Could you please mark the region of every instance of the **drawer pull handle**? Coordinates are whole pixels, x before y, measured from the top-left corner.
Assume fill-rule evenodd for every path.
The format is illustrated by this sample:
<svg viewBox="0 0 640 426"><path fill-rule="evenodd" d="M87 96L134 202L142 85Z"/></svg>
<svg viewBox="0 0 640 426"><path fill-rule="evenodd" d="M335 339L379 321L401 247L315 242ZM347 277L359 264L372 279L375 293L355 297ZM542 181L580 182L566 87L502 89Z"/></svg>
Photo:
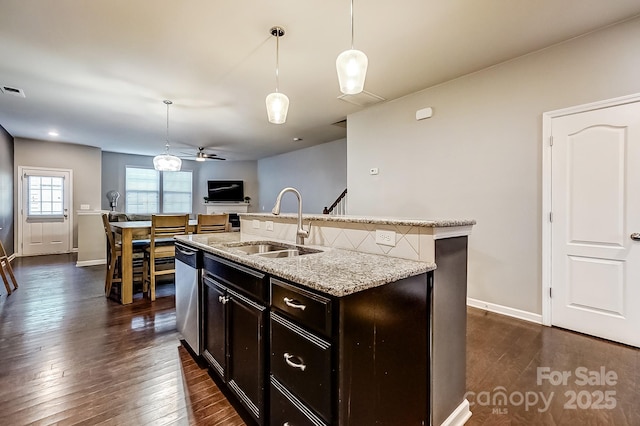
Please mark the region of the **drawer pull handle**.
<svg viewBox="0 0 640 426"><path fill-rule="evenodd" d="M291 299L287 297L286 297L283 299L286 305L290 307L295 309L299 309L303 311L306 309L306 305L300 303L293 299Z"/></svg>
<svg viewBox="0 0 640 426"><path fill-rule="evenodd" d="M219 302L223 304L226 304L229 300L230 299L227 295L226 297L221 295L221 296L218 297Z"/></svg>
<svg viewBox="0 0 640 426"><path fill-rule="evenodd" d="M288 353L284 353L284 357L285 361L289 366L293 368L297 368L303 371L306 369L306 365L302 362L298 363L291 361L292 358L296 358L295 356Z"/></svg>

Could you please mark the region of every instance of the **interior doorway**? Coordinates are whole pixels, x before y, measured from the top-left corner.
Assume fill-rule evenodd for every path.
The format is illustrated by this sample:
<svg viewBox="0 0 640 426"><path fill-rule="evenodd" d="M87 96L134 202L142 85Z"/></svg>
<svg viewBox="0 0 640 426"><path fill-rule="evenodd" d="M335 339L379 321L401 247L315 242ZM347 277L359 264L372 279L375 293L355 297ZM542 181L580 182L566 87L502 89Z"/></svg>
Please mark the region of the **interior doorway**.
<svg viewBox="0 0 640 426"><path fill-rule="evenodd" d="M627 344L640 347L640 224L640 97L634 96L545 114L544 196L543 287L543 323L553 325Z"/></svg>

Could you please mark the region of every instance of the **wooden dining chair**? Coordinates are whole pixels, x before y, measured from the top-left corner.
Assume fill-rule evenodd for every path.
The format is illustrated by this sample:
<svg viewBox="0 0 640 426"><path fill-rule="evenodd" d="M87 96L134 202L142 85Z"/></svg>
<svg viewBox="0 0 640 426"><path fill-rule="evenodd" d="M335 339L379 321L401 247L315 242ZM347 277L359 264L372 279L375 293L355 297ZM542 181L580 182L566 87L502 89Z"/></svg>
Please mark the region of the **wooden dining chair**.
<svg viewBox="0 0 640 426"><path fill-rule="evenodd" d="M3 245L0 240L0 276L1 276L8 294L9 296L12 292L10 285L9 277L13 283L14 290L18 289L18 284L13 272L8 256Z"/></svg>
<svg viewBox="0 0 640 426"><path fill-rule="evenodd" d="M122 250L121 245L117 244L110 226L109 220L107 214L102 214L102 218L107 242L107 266L104 291L106 297L109 297L111 293L113 283L122 283L121 274L121 262Z"/></svg>
<svg viewBox="0 0 640 426"><path fill-rule="evenodd" d="M211 233L230 232L229 214L198 214L197 220L196 231L197 234L207 233Z"/></svg>
<svg viewBox="0 0 640 426"><path fill-rule="evenodd" d="M149 247L145 250L143 271L144 275L143 279L145 292L148 292L150 300L154 301L156 297L156 276L175 274L175 247L173 244L167 245L165 240L179 234L184 234L188 233L189 217L188 213L183 215L152 215L152 222ZM158 261L163 263L164 268L158 268ZM158 243L163 240L163 244ZM166 266L172 264L170 268Z"/></svg>
<svg viewBox="0 0 640 426"><path fill-rule="evenodd" d="M122 244L116 237L110 226L109 216L103 213L102 217L107 243L107 268L105 280L105 296L120 300L121 296L122 270ZM133 254L132 269L133 281L143 288L143 261L144 251L149 245L149 240L135 240L132 248ZM113 284L120 284L120 286L113 286Z"/></svg>

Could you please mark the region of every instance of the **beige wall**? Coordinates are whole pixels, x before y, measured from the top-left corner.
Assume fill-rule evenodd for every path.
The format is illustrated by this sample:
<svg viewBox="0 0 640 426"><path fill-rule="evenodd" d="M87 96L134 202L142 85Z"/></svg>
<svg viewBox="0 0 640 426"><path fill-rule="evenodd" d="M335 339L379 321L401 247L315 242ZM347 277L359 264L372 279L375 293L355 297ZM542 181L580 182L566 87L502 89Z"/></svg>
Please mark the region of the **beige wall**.
<svg viewBox="0 0 640 426"><path fill-rule="evenodd" d="M15 138L14 145L15 174L14 187L18 188L17 171L19 166L68 169L73 170L73 205L72 209L74 221L73 238L73 247L77 248L78 241L77 230L77 216L76 211L80 209L80 204L88 204L91 209L101 209L101 177L102 157L100 149L88 146L27 139ZM17 196L14 198L16 207L16 221L21 217L17 213L18 207Z"/></svg>
<svg viewBox="0 0 640 426"><path fill-rule="evenodd" d="M347 176L350 214L390 215L423 218L472 218L478 221L470 237L469 297L536 314L541 314L541 192L541 117L543 112L604 99L640 92L640 20L636 19L420 92L348 116ZM415 111L428 106L433 107L435 113L431 119L415 121ZM368 175L370 167L379 167L379 176Z"/></svg>

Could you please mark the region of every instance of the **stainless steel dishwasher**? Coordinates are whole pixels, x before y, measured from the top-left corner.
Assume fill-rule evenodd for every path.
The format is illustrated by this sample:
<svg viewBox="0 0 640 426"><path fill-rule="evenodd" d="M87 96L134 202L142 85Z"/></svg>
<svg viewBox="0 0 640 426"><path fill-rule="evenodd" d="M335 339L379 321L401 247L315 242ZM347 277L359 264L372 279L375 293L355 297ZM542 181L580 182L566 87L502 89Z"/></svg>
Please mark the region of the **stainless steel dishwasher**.
<svg viewBox="0 0 640 426"><path fill-rule="evenodd" d="M186 343L193 352L197 355L201 354L199 330L199 285L202 263L202 257L200 251L178 243L175 243L175 290L176 328L182 335Z"/></svg>

